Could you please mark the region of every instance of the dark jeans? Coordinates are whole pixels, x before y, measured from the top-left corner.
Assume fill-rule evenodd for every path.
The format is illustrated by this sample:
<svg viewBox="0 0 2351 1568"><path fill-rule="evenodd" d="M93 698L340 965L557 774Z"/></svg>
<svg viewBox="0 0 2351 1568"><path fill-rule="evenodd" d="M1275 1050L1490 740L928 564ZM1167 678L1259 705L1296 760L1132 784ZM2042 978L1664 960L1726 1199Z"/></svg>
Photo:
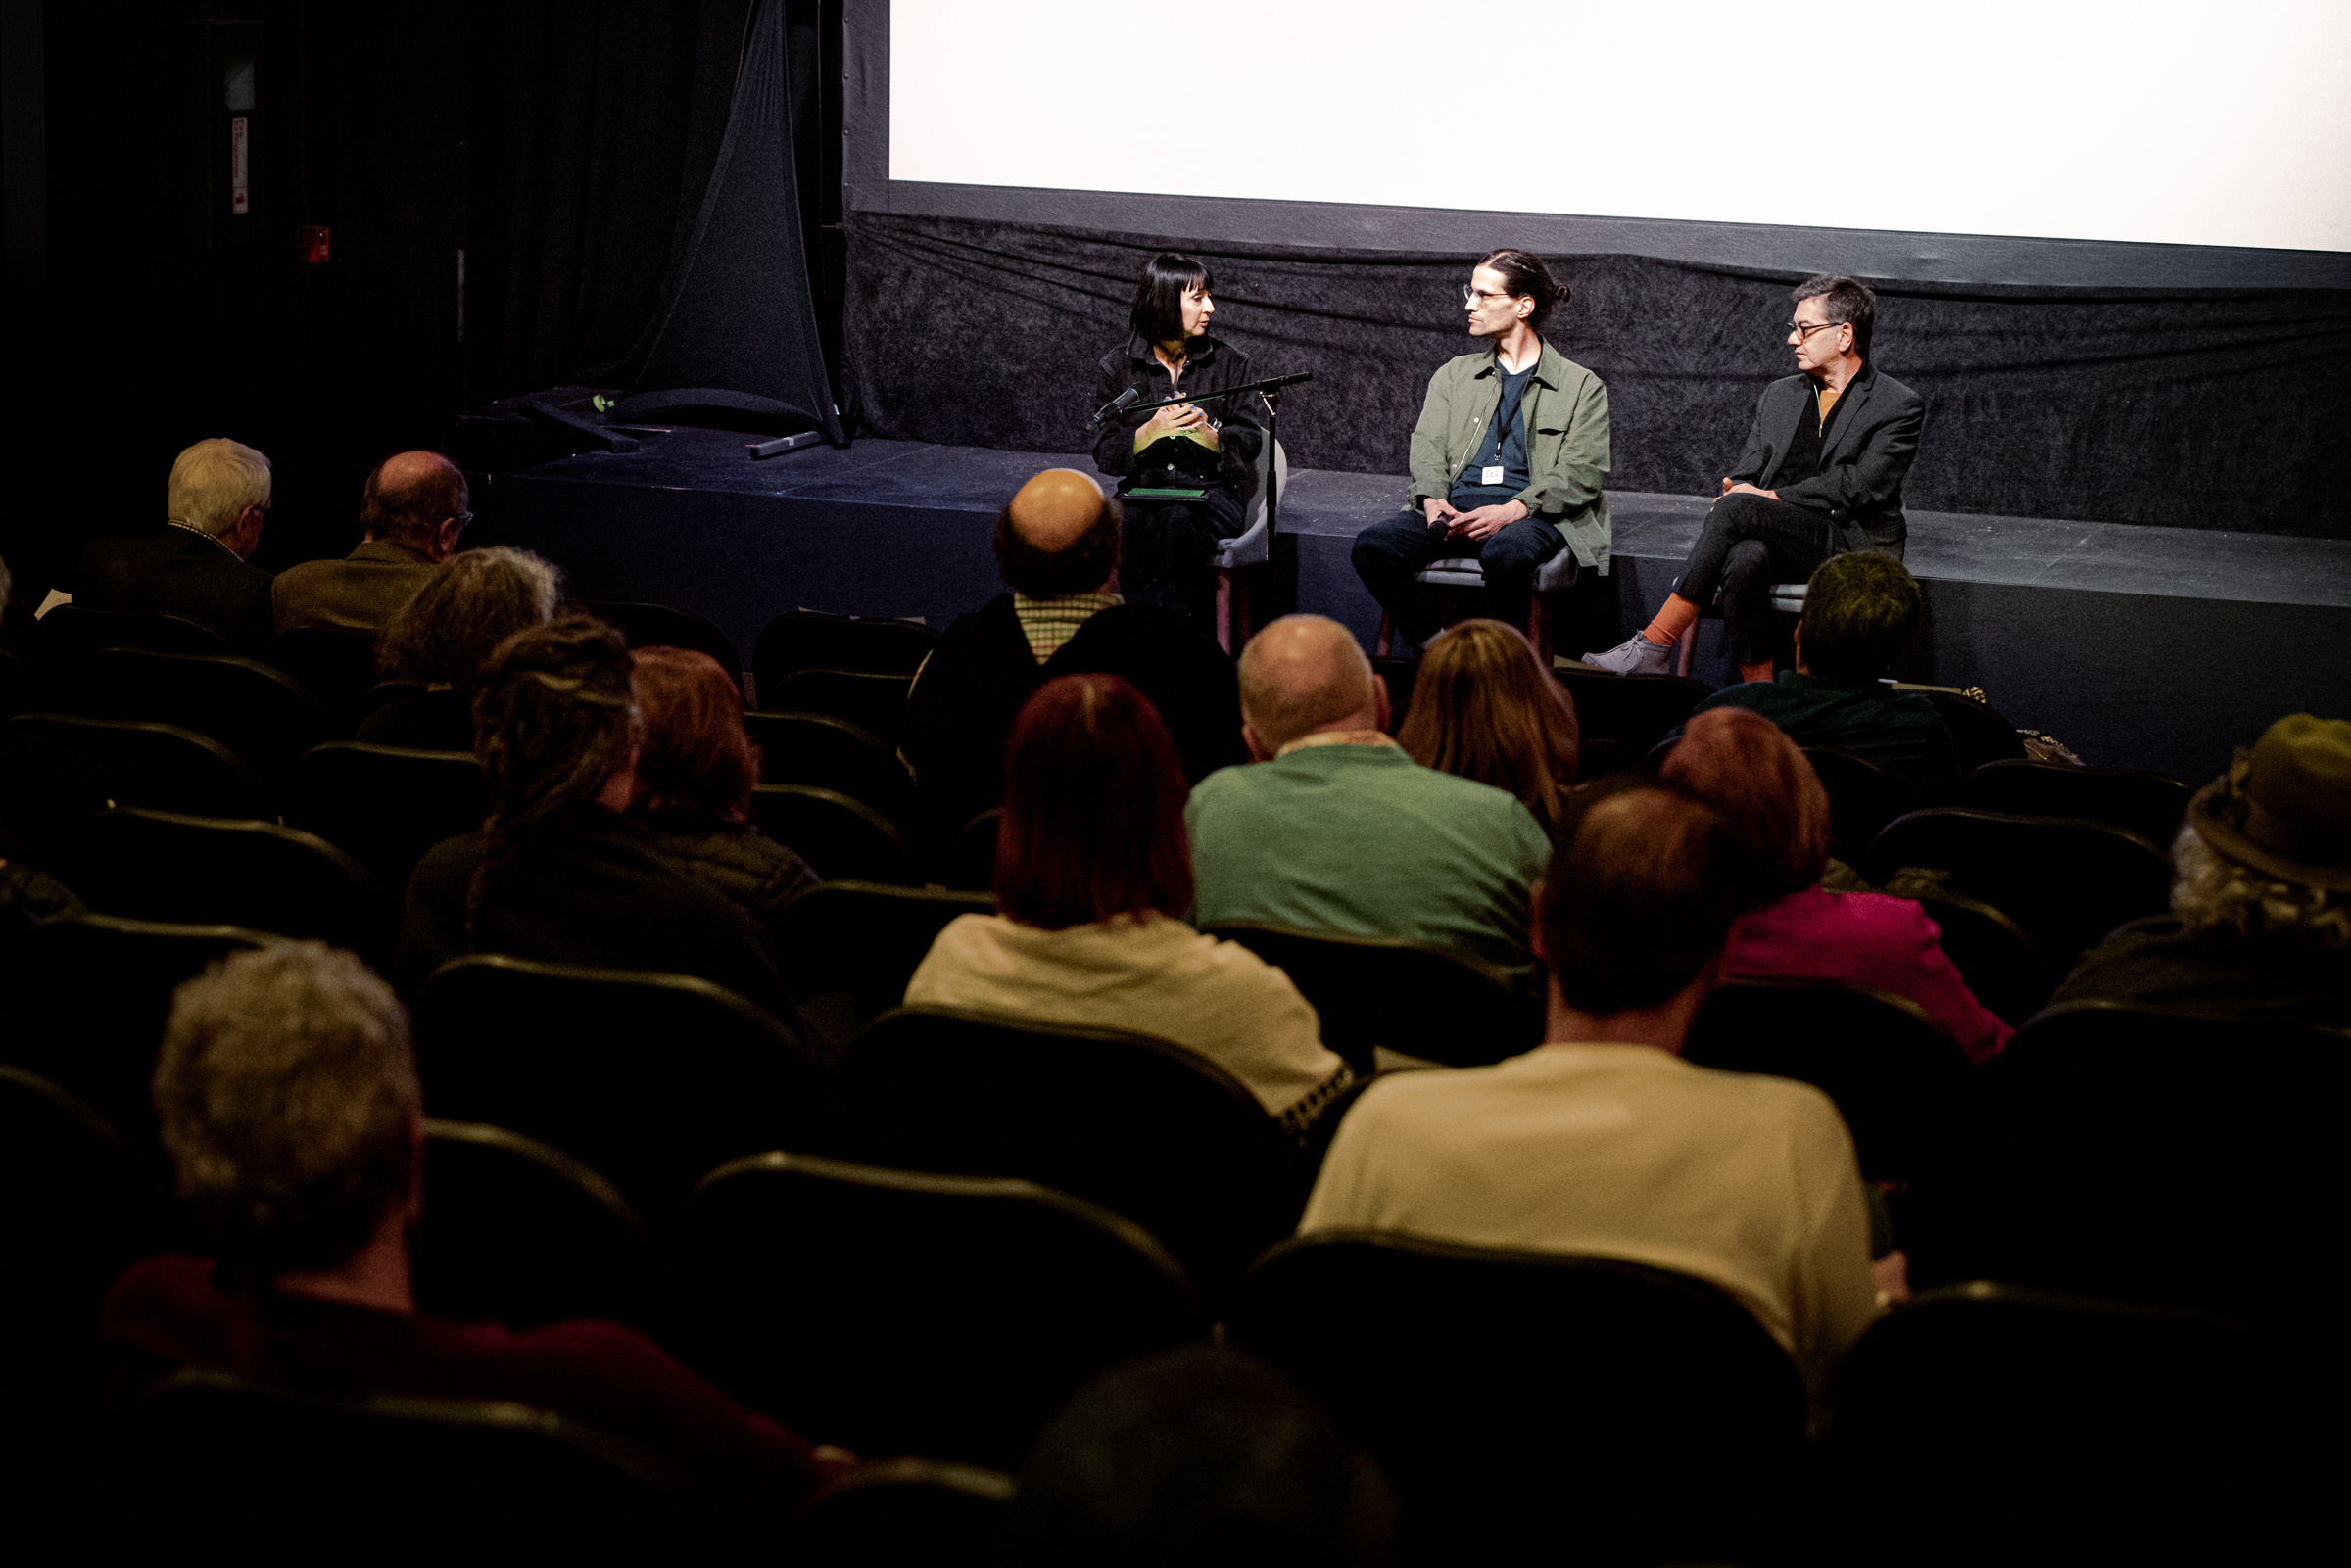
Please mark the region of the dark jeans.
<svg viewBox="0 0 2351 1568"><path fill-rule="evenodd" d="M1215 583L1213 559L1218 543L1242 534L1245 517L1239 501L1229 492L1211 488L1200 502L1126 499L1119 587L1124 600L1184 612L1203 625L1213 625Z"/></svg>
<svg viewBox="0 0 2351 1568"><path fill-rule="evenodd" d="M1719 590L1728 644L1733 662L1750 665L1776 656L1779 631L1769 604L1769 587L1778 582L1802 582L1834 552L1829 522L1821 514L1790 502L1759 495L1738 494L1720 497L1710 508L1699 539L1673 591L1705 610Z"/></svg>
<svg viewBox="0 0 2351 1568"><path fill-rule="evenodd" d="M1484 541L1446 537L1442 531L1430 528L1421 512L1407 509L1364 530L1356 538L1351 557L1358 575L1406 640L1417 648L1442 628L1415 575L1439 558L1475 557L1481 561L1489 615L1522 628L1527 624L1536 570L1566 546L1558 530L1529 518L1509 525Z"/></svg>

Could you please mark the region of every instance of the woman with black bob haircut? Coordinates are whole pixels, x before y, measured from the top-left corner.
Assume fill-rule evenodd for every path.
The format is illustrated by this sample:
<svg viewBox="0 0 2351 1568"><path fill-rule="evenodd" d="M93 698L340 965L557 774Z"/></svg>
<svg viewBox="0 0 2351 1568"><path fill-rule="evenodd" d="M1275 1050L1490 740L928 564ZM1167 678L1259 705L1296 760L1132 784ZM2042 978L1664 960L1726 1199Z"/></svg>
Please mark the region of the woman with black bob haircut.
<svg viewBox="0 0 2351 1568"><path fill-rule="evenodd" d="M1125 517L1120 588L1127 601L1184 611L1205 626L1213 615L1213 554L1219 542L1243 533L1246 504L1255 493L1263 437L1258 394L1139 412L1128 409L1096 436L1093 452L1100 472L1117 477ZM1248 356L1208 332L1216 310L1213 276L1204 262L1176 252L1153 257L1139 279L1130 314L1131 337L1100 359L1095 405L1106 405L1132 389L1138 404L1245 384L1253 379Z"/></svg>

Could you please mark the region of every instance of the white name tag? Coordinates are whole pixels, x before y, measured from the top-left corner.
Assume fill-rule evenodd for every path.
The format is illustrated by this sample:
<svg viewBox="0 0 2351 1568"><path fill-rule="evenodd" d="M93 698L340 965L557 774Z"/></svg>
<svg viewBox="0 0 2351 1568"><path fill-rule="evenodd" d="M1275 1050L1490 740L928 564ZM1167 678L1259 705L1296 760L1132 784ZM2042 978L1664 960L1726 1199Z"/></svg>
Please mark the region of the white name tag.
<svg viewBox="0 0 2351 1568"><path fill-rule="evenodd" d="M1489 487L1502 485L1505 479L1505 468L1501 464L1482 467L1480 485Z"/></svg>

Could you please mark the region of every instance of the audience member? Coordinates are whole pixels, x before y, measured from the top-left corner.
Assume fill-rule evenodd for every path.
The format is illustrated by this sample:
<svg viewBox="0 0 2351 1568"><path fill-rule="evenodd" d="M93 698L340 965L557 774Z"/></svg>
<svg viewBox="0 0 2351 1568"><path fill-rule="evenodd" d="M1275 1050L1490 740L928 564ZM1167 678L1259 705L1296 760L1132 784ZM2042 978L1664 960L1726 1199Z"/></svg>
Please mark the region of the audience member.
<svg viewBox="0 0 2351 1568"><path fill-rule="evenodd" d="M1196 885L1195 921L1204 928L1237 921L1311 932L1402 939L1524 973L1530 891L1551 853L1547 833L1525 807L1500 788L1420 767L1384 732L1390 714L1386 690L1347 628L1320 616L1294 615L1275 621L1252 640L1239 662L1244 740L1257 763L1221 771L1196 784L1186 809Z"/></svg>
<svg viewBox="0 0 2351 1568"><path fill-rule="evenodd" d="M425 854L409 881L400 951L404 983L417 985L442 962L468 952L501 953L540 961L700 975L789 1019L792 1016L760 928L741 907L670 865L650 832L622 814L634 797L643 720L632 689L632 655L617 630L574 615L513 636L492 655L476 699L476 748L486 775L492 810L481 832L443 841Z"/></svg>
<svg viewBox="0 0 2351 1568"><path fill-rule="evenodd" d="M2058 991L2054 1002L2098 1002L2229 1020L2276 1021L2351 1032L2351 721L2293 714L2272 724L2249 753L2240 747L2231 769L2195 796L2174 846L2173 915L2128 923L2084 957Z"/></svg>
<svg viewBox="0 0 2351 1568"><path fill-rule="evenodd" d="M473 695L479 675L494 649L514 633L549 623L561 603L559 569L533 553L502 546L461 552L437 569L391 619L377 641L377 670L383 681L422 688L379 704L358 726L357 739L372 743L436 750L473 750Z"/></svg>
<svg viewBox="0 0 2351 1568"><path fill-rule="evenodd" d="M1301 1232L1361 1227L1491 1247L1537 1249L1615 1258L1705 1278L1737 1297L1792 1354L1816 1397L1835 1362L1876 1315L1866 1203L1850 1138L1834 1104L1815 1088L1787 1079L1700 1069L1679 1059L1689 1024L1715 978L1748 874L1734 833L1713 808L1655 785L1637 785L1592 803L1562 839L1545 885L1535 933L1550 974L1546 1045L1491 1068L1392 1073L1365 1091L1340 1126L1300 1223Z"/></svg>
<svg viewBox="0 0 2351 1568"><path fill-rule="evenodd" d="M1228 1348L1200 1345L1176 1349L1107 1373L1081 1391L1045 1430L1022 1474L1008 1522L1004 1562L1023 1568L1088 1568L1111 1563L1157 1568L1377 1568L1391 1561L1398 1510L1385 1476L1291 1383L1255 1359Z"/></svg>
<svg viewBox="0 0 2351 1568"><path fill-rule="evenodd" d="M613 1322L578 1319L516 1334L494 1323L456 1323L417 1311L409 1249L420 1218L424 1114L406 1013L389 988L351 954L304 941L234 953L178 988L154 1077L154 1103L180 1195L216 1240L218 1259L165 1255L134 1265L116 1283L102 1309L99 1344L110 1396L120 1402L183 1368L220 1368L331 1399L368 1393L511 1402L552 1410L641 1446L722 1499L776 1515L791 1510L818 1478L808 1447L764 1416L739 1407L638 1333Z"/></svg>
<svg viewBox="0 0 2351 1568"><path fill-rule="evenodd" d="M257 654L265 649L274 633L270 574L247 563L261 539L271 502L272 481L269 461L262 452L231 440L211 437L186 448L173 462L168 485L167 523L150 536L95 539L82 550L73 583L73 602L98 610L179 615L206 625L240 653Z"/></svg>
<svg viewBox="0 0 2351 1568"><path fill-rule="evenodd" d="M1796 634L1795 668L1772 681L1736 684L1699 702L1697 712L1734 706L1758 711L1801 746L1837 749L1862 758L1928 792L1954 786L1960 772L1953 740L1932 701L1921 693L1891 690L1879 679L1915 634L1924 612L1919 587L1900 561L1873 549L1833 556L1813 571Z"/></svg>
<svg viewBox="0 0 2351 1568"><path fill-rule="evenodd" d="M371 471L363 485L360 517L363 541L343 560L313 560L297 565L276 576L272 592L276 630L314 627L380 631L456 550L458 537L470 518L466 481L452 461L433 451L409 451L387 457Z"/></svg>
<svg viewBox="0 0 2351 1568"><path fill-rule="evenodd" d="M1469 618L1442 632L1428 643L1414 683L1412 708L1397 733L1398 743L1421 766L1495 786L1516 797L1548 831L1556 830L1578 766L1579 731L1573 700L1541 664L1522 633L1504 621Z"/></svg>
<svg viewBox="0 0 2351 1568"><path fill-rule="evenodd" d="M1157 712L1130 685L1113 676L1092 674L1054 678L1025 704L1012 729L994 876L997 915L963 915L945 927L906 988L906 1004L971 1010L1017 1020L1142 1033L1179 1044L1231 1072L1295 1135L1354 1080L1350 1068L1320 1043L1317 1015L1284 974L1243 947L1201 934L1183 922L1194 891L1181 809L1187 788L1171 739Z"/></svg>
<svg viewBox="0 0 2351 1568"><path fill-rule="evenodd" d="M1241 761L1233 668L1219 646L1178 611L1123 603L1117 591L1122 510L1082 472L1053 468L1026 482L996 520L993 552L1010 591L953 623L917 677L906 710L903 749L926 796L953 828L999 801L1005 738L1022 704L1045 681L1066 674L1101 672L1128 680L1157 708L1176 743L1186 777L1195 782L1216 768Z"/></svg>
<svg viewBox="0 0 2351 1568"><path fill-rule="evenodd" d="M1745 848L1754 879L1754 907L1735 924L1721 961L1722 977L1834 982L1893 992L1916 1002L1978 1064L1998 1053L2013 1030L1979 1003L1941 946L1941 931L1917 901L1870 891L1830 892L1820 884L1829 857L1832 813L1826 791L1800 750L1767 719L1744 708L1724 708L1696 714L1660 769L1661 776L1716 809Z"/></svg>
<svg viewBox="0 0 2351 1568"><path fill-rule="evenodd" d="M766 836L751 822L750 799L759 776L758 757L744 731L742 692L716 660L704 652L655 645L635 652L634 684L645 726L630 815L649 832L659 853L686 874L764 919L819 880L802 857Z"/></svg>

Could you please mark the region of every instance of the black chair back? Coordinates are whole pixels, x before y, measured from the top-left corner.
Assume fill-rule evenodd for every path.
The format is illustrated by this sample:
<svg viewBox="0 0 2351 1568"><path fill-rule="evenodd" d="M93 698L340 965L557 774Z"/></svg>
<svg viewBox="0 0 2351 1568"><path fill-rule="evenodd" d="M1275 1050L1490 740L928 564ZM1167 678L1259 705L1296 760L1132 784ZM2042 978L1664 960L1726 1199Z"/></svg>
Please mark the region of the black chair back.
<svg viewBox="0 0 2351 1568"><path fill-rule="evenodd" d="M1025 1025L935 1009L900 1009L877 1018L852 1044L841 1066L839 1087L843 1153L878 1165L947 1173L1024 1178L1089 1200L1136 1221L1165 1245L1212 1299L1263 1249L1295 1227L1310 1174L1298 1150L1242 1085L1216 1065L1166 1042L1133 1035Z"/></svg>
<svg viewBox="0 0 2351 1568"><path fill-rule="evenodd" d="M478 831L488 812L486 782L478 761L471 752L421 751L357 742L331 742L307 751L293 770L285 820L337 845L368 868L389 896L397 900L424 851L443 839Z"/></svg>
<svg viewBox="0 0 2351 1568"><path fill-rule="evenodd" d="M1374 657L1371 661L1374 672L1387 688L1391 710L1390 735L1400 730L1409 711L1415 687L1419 661L1415 659Z"/></svg>
<svg viewBox="0 0 2351 1568"><path fill-rule="evenodd" d="M54 705L49 681L42 670L15 648L0 644L0 720L5 720L18 714Z"/></svg>
<svg viewBox="0 0 2351 1568"><path fill-rule="evenodd" d="M291 937L313 937L369 955L382 948L388 926L386 904L375 878L352 856L314 834L269 822L229 820L120 807L92 816L74 832L67 879L92 909L128 918L178 924L239 926Z"/></svg>
<svg viewBox="0 0 2351 1568"><path fill-rule="evenodd" d="M696 1358L738 1398L798 1429L867 1453L927 1455L1015 1467L1049 1417L1087 1380L1116 1363L1208 1333L1208 1319L1178 1264L1139 1226L1092 1204L1024 1181L919 1174L773 1152L726 1165L696 1191L685 1227Z"/></svg>
<svg viewBox="0 0 2351 1568"><path fill-rule="evenodd" d="M926 625L905 620L849 617L803 610L779 615L761 633L754 647L753 666L758 692L765 707L780 708L775 689L792 673L812 669L858 671L912 677L936 644L940 634Z"/></svg>
<svg viewBox="0 0 2351 1568"><path fill-rule="evenodd" d="M216 740L174 726L151 722L108 720L33 712L6 721L9 736L86 758L104 779L109 797L120 804L218 817L264 818L276 815L276 793L255 770Z"/></svg>
<svg viewBox="0 0 2351 1568"><path fill-rule="evenodd" d="M92 717L170 724L216 740L266 778L281 778L297 756L325 736L325 716L316 698L272 665L235 655L172 653L134 648L103 649L84 661L72 684L76 710Z"/></svg>
<svg viewBox="0 0 2351 1568"><path fill-rule="evenodd" d="M912 832L918 821L915 782L904 764L870 733L847 721L823 714L759 711L744 714L745 729L760 752L762 783L794 784L832 789L874 809L903 832Z"/></svg>
<svg viewBox="0 0 2351 1568"><path fill-rule="evenodd" d="M360 715L361 701L377 681L375 662L377 632L346 628L301 627L279 633L269 646L265 661L290 677L318 699L328 715L331 735L347 736Z"/></svg>
<svg viewBox="0 0 2351 1568"><path fill-rule="evenodd" d="M67 673L103 648L133 647L184 653L229 653L229 643L207 625L185 617L162 613L105 611L69 603L57 605L38 620L40 655L59 673Z"/></svg>
<svg viewBox="0 0 2351 1568"><path fill-rule="evenodd" d="M1935 705L1952 738L1961 773L1994 761L2024 758L2027 754L2023 739L2014 726L1991 704L1947 689L1897 684L1893 689L1925 696Z"/></svg>
<svg viewBox="0 0 2351 1568"><path fill-rule="evenodd" d="M1582 736L1610 740L1635 757L1647 755L1667 734L1680 728L1698 702L1712 694L1712 689L1698 681L1674 675L1626 675L1580 667L1554 671L1575 704Z"/></svg>
<svg viewBox="0 0 2351 1568"><path fill-rule="evenodd" d="M174 989L219 958L268 941L264 932L227 926L184 926L85 914L52 918L23 932L10 944L1 993L8 997L8 1025L0 1040L0 1056L54 1081L91 1105L150 1161L155 1159L150 1082Z"/></svg>
<svg viewBox="0 0 2351 1568"><path fill-rule="evenodd" d="M1682 1055L1695 1065L1734 1071L1766 1073L1811 1083L1835 1100L1852 1134L1864 1178L1896 1182L1917 1177L1944 1157L1955 1119L1963 1114L1968 1063L1956 1044L1937 1027L1914 1001L1890 993L1833 984L1778 981L1740 981L1721 984L1708 994L1690 1029Z"/></svg>
<svg viewBox="0 0 2351 1568"><path fill-rule="evenodd" d="M751 804L756 823L763 833L798 853L823 878L905 884L920 881L912 852L904 832L882 812L838 790L795 784L755 785Z"/></svg>
<svg viewBox="0 0 2351 1568"><path fill-rule="evenodd" d="M768 922L784 984L807 1014L850 1022L849 1032L903 1002L906 986L941 929L960 915L992 913L992 900L984 894L854 881L829 881L804 891Z"/></svg>
<svg viewBox="0 0 2351 1568"><path fill-rule="evenodd" d="M697 613L663 604L629 601L580 601L575 607L620 630L631 649L649 646L674 646L708 654L741 689L744 665L730 641L716 626Z"/></svg>
<svg viewBox="0 0 2351 1568"><path fill-rule="evenodd" d="M963 825L947 847L939 870L941 882L947 887L978 890L991 889L999 830L1002 817L1002 807L989 807Z"/></svg>
<svg viewBox="0 0 2351 1568"><path fill-rule="evenodd" d="M1935 808L1907 814L1888 825L1870 848L1871 879L1883 884L1904 866L1946 871L1949 890L1992 904L2025 929L2054 974L2069 970L2081 951L2096 945L2120 924L2168 910L2172 871L2167 853L2138 835L2105 824L2075 819L2017 816L1960 808Z"/></svg>
<svg viewBox="0 0 2351 1568"><path fill-rule="evenodd" d="M901 737L906 701L913 683L912 675L831 669L805 669L779 677L772 685L762 681L758 688L764 710L824 714L844 720L870 733L884 745L894 750Z"/></svg>
<svg viewBox="0 0 2351 1568"><path fill-rule="evenodd" d="M822 1129L824 1108L817 1060L793 1030L741 997L700 977L537 963L497 955L473 955L446 963L421 986L412 1011L427 1104L444 1117L498 1125L551 1145L604 1175L652 1222L676 1211L701 1175L729 1159L778 1146L807 1145Z"/></svg>
<svg viewBox="0 0 2351 1568"><path fill-rule="evenodd" d="M1866 862L1869 847L1886 824L1926 804L1916 787L1861 756L1829 748L1803 747L1803 752L1828 795L1832 814L1832 853L1837 859L1856 868Z"/></svg>
<svg viewBox="0 0 2351 1568"><path fill-rule="evenodd" d="M1768 1542L1804 1439L1805 1398L1795 1364L1759 1323L1722 1289L1697 1279L1609 1259L1463 1247L1394 1235L1335 1230L1291 1240L1266 1256L1242 1282L1225 1319L1232 1340L1294 1377L1385 1465L1401 1496L1409 1561L1523 1561L1526 1543L1570 1533L1578 1561L1748 1561Z"/></svg>
<svg viewBox="0 0 2351 1568"><path fill-rule="evenodd" d="M2166 849L2177 834L2193 790L2180 780L2151 771L2088 768L2020 759L2006 759L1979 766L1963 782L1955 804L1977 809L2014 814L2086 819L2127 830Z"/></svg>
<svg viewBox="0 0 2351 1568"><path fill-rule="evenodd" d="M953 1461L901 1458L865 1462L828 1486L803 1512L794 1543L794 1562L810 1568L996 1568L1007 1508L1016 1490L1016 1478L1004 1472Z"/></svg>
<svg viewBox="0 0 2351 1568"><path fill-rule="evenodd" d="M1923 1228L1914 1256L1926 1284L1984 1277L2094 1296L2167 1303L2267 1323L2330 1323L2338 1297L2325 1272L2277 1266L2335 1224L2351 1195L2339 1155L2339 1109L2351 1091L2351 1056L2341 1035L2282 1022L2214 1020L2074 1003L2036 1015L1985 1071L1989 1102L1969 1164L1949 1181L1915 1191Z"/></svg>
<svg viewBox="0 0 2351 1568"><path fill-rule="evenodd" d="M1490 1065L1542 1043L1544 1002L1496 970L1466 958L1399 941L1346 937L1236 923L1212 927L1208 934L1239 943L1284 973L1319 1013L1323 1044L1346 1059L1361 1076L1375 1071L1375 1047L1453 1067Z"/></svg>
<svg viewBox="0 0 2351 1568"><path fill-rule="evenodd" d="M479 1123L434 1119L426 1122L422 1218L413 1252L417 1305L423 1312L459 1322L495 1321L519 1331L573 1318L602 1318L652 1327L652 1280L646 1224L611 1182L562 1152L505 1129Z"/></svg>
<svg viewBox="0 0 2351 1568"><path fill-rule="evenodd" d="M391 1396L333 1401L272 1390L225 1372L187 1370L168 1380L119 1418L91 1475L92 1532L106 1539L112 1560L160 1560L185 1552L191 1539L234 1561L292 1562L327 1557L386 1565L445 1559L626 1563L703 1558L713 1552L684 1478L617 1440L556 1413L513 1403Z"/></svg>
<svg viewBox="0 0 2351 1568"><path fill-rule="evenodd" d="M2301 1492L2284 1475L2279 1373L2285 1365L2244 1329L2208 1315L1975 1282L1924 1294L1877 1322L1847 1355L1836 1383L1831 1452L1851 1527L1867 1540L1893 1529L1906 1542L1904 1556L1929 1564L1978 1564L2015 1555L2026 1541L2035 1561L2083 1563L2288 1561L2315 1536L2282 1528L2281 1505L2310 1517L2326 1484ZM1975 1467L1998 1454L1996 1483Z"/></svg>
<svg viewBox="0 0 2351 1568"><path fill-rule="evenodd" d="M2025 930L2006 915L1989 903L1938 889L1905 885L1900 896L1915 898L1941 930L1941 945L1979 1003L2014 1027L2046 1004L2055 982Z"/></svg>

